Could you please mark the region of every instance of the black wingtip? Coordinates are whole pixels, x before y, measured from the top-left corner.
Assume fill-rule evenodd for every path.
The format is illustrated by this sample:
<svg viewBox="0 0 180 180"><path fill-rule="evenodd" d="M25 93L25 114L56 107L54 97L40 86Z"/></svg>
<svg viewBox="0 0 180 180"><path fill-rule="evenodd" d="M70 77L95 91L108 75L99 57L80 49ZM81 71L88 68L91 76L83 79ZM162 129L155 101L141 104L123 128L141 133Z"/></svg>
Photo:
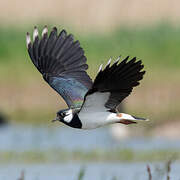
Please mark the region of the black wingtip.
<svg viewBox="0 0 180 180"><path fill-rule="evenodd" d="M112 66L116 66L119 62L121 57L121 55L119 56L118 57L114 62L112 65Z"/></svg>
<svg viewBox="0 0 180 180"><path fill-rule="evenodd" d="M124 59L127 60L128 60L130 56L129 55Z"/></svg>
<svg viewBox="0 0 180 180"><path fill-rule="evenodd" d="M52 31L56 31L57 33L57 28L55 27L53 27Z"/></svg>
<svg viewBox="0 0 180 180"><path fill-rule="evenodd" d="M145 71L140 72L142 73L143 76L146 72L147 71Z"/></svg>
<svg viewBox="0 0 180 180"><path fill-rule="evenodd" d="M134 57L131 59L136 61L137 59L138 58Z"/></svg>
<svg viewBox="0 0 180 180"><path fill-rule="evenodd" d="M63 34L67 35L67 33L65 29L64 29L60 32L61 36Z"/></svg>
<svg viewBox="0 0 180 180"><path fill-rule="evenodd" d="M142 64L142 60L138 60L140 61L136 61L139 62L141 64Z"/></svg>

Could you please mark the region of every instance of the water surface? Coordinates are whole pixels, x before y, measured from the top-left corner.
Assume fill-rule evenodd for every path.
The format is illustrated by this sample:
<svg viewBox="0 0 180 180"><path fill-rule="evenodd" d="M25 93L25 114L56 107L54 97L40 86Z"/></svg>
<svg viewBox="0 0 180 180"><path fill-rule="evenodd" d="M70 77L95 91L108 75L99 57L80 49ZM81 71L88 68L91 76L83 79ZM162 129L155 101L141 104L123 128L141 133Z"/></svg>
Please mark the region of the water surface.
<svg viewBox="0 0 180 180"><path fill-rule="evenodd" d="M85 151L89 151L99 149L105 149L109 150L118 148L121 149L144 150L153 150L158 149L156 150L169 149L180 149L180 140L169 140L165 138L160 138L152 137L154 138L144 137L134 137L123 139L118 141L114 139L109 128L101 128L93 130L82 130L74 129L66 127L40 127L18 126L8 126L0 129L0 151L8 151L6 150L13 151L37 150L60 149L64 149L70 151L78 150Z"/></svg>

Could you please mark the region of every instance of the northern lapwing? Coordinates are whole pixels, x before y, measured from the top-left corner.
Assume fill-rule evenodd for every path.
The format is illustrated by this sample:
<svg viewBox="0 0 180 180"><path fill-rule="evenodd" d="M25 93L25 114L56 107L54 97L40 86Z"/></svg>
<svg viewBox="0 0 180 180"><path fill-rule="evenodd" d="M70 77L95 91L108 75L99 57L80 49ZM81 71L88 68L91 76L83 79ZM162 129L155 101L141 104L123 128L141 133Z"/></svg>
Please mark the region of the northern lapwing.
<svg viewBox="0 0 180 180"><path fill-rule="evenodd" d="M54 27L48 37L48 30L46 25L42 32L42 37L39 36L37 27L34 28L33 37L33 41L31 41L30 33L27 33L26 42L29 55L33 63L42 75L44 79L57 93L61 95L67 104L69 108L58 111L56 117L53 121L59 121L73 128L92 129L106 125L116 123L129 124L136 123L141 120L147 120L120 112L119 113L118 106L132 91L133 87L138 86L140 81L145 73L145 71L142 71L143 67L141 60L137 61L135 57L130 60L128 56L120 62L120 57L113 64L110 59L105 67L101 65L94 81L92 81L86 71L88 69L87 60L78 40L75 41L72 34L68 34L64 29L58 35L56 26Z"/></svg>

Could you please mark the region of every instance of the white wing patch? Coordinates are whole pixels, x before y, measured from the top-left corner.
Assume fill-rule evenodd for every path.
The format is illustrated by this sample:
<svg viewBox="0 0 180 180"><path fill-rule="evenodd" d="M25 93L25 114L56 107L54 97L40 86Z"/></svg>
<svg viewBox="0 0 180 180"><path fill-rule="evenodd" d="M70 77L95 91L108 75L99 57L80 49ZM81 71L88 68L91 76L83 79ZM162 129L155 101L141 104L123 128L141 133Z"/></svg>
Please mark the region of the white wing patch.
<svg viewBox="0 0 180 180"><path fill-rule="evenodd" d="M110 65L112 60L112 58L110 58L107 63L106 66L106 67Z"/></svg>
<svg viewBox="0 0 180 180"><path fill-rule="evenodd" d="M34 42L37 36L38 38L38 33L39 35L38 30L36 26L34 27L33 36L33 40Z"/></svg>
<svg viewBox="0 0 180 180"><path fill-rule="evenodd" d="M99 67L98 72L102 71L103 64L102 63Z"/></svg>
<svg viewBox="0 0 180 180"><path fill-rule="evenodd" d="M42 37L46 34L48 33L48 29L47 26L45 26L42 32Z"/></svg>
<svg viewBox="0 0 180 180"><path fill-rule="evenodd" d="M106 103L108 99L110 94L109 92L104 93L98 92L96 92L87 96L86 97L85 101L81 110L79 114L79 117L82 123L82 128L85 129L91 129L99 127L110 123L109 119L106 118L111 114L111 113L107 111L107 107L106 109L105 104Z"/></svg>
<svg viewBox="0 0 180 180"><path fill-rule="evenodd" d="M27 49L28 47L31 42L30 34L28 33L27 32L26 39L26 43Z"/></svg>
<svg viewBox="0 0 180 180"><path fill-rule="evenodd" d="M107 109L105 107L105 103L106 103L108 99L110 94L109 92L103 93L99 92L95 92L95 93L88 95L87 96L85 101L81 110L81 112L106 112Z"/></svg>

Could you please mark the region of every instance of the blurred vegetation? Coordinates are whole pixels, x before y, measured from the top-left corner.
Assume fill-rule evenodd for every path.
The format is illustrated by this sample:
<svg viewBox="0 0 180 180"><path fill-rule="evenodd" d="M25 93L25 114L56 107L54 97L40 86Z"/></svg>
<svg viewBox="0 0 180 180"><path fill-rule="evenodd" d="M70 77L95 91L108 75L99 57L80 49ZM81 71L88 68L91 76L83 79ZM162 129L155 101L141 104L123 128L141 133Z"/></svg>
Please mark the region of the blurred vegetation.
<svg viewBox="0 0 180 180"><path fill-rule="evenodd" d="M165 162L172 159L175 160L180 160L180 152L177 150L170 149L154 150L147 150L135 151L131 149L119 149L110 151L106 150L102 150L85 151L79 150L73 151L69 151L62 149L51 149L42 151L38 150L34 150L18 152L19 151L0 151L0 159L1 163L10 163L8 162L14 163L12 162L21 163L51 163L76 162L82 161L83 162Z"/></svg>
<svg viewBox="0 0 180 180"><path fill-rule="evenodd" d="M153 167L153 171L151 170L152 169L148 164L147 167L147 172L148 180L152 180L152 178L155 179L165 179L170 180L171 166L172 162L170 161L167 162L159 165L160 164L155 164ZM82 180L86 177L85 176L87 169L85 167L81 167L77 176L77 180ZM25 180L25 172L26 171L22 170L20 176L21 177L17 179L19 180ZM121 178L115 175L113 175L111 179L114 180L116 180L121 179ZM151 173L153 172L153 174ZM136 177L135 179L137 179Z"/></svg>
<svg viewBox="0 0 180 180"><path fill-rule="evenodd" d="M85 169L86 168L82 167L79 172L78 176L78 180L83 180L85 173Z"/></svg>
<svg viewBox="0 0 180 180"><path fill-rule="evenodd" d="M120 27L119 29L115 30L110 33L96 34L95 33L79 34L68 28L68 33L73 33L76 39L78 39L81 43L81 45L84 49L88 60L88 64L91 64L90 69L91 73L94 69L96 69L100 62L105 62L111 57L116 58L121 54L124 58L127 54L131 57L137 56L135 57L142 59L148 70L152 70L152 68L170 68L178 68L180 65L180 55L179 51L180 39L180 27L175 27L171 25L167 24L161 24L155 26L136 28L138 27ZM30 60L27 54L25 43L25 35L28 30L32 35L33 27L26 27L22 28L1 26L0 29L0 55L1 75L1 79L7 75L3 72L11 68L15 70L22 75L24 71L30 71L31 73L34 71L31 66ZM40 34L43 26L39 24ZM51 30L52 26L49 25L49 31ZM61 31L61 26L57 28Z"/></svg>
<svg viewBox="0 0 180 180"><path fill-rule="evenodd" d="M142 91L147 94L148 90L152 94L149 88L154 89L152 87L160 83L165 85L169 85L169 82L177 82L180 74L179 70L180 64L180 54L179 50L180 40L180 26L173 26L169 24L159 24L159 25L139 27L121 27L108 33L79 33L68 27L66 32L74 34L75 38L80 41L88 60L89 67L88 72L94 77L99 67L100 63L106 63L111 56L115 60L120 54L124 59L128 54L131 58L135 56L139 59L142 59L147 73L143 82L144 89ZM2 86L6 89L26 86L34 81L34 86L38 86L38 83L42 81L39 74L31 62L26 49L25 38L27 30L32 34L33 30L33 26L20 27L0 26L0 81ZM25 121L28 122L38 122L42 119L41 123L46 115L51 118L53 107L44 110L45 113L35 118L37 114L43 112L43 106L36 110L28 109L22 104L23 108L13 108L16 110L11 110L11 116L13 113L13 120L21 122ZM173 117L175 120L179 115L178 106L179 108L179 101L173 102L175 106L168 105L165 110L159 110L159 114L154 112L154 109L144 108L142 112L141 112L142 108L147 106L137 104L137 108L133 106L129 105L129 109L138 113L140 112L146 114L146 112L151 112L152 116L151 118L156 118L161 120L168 117ZM41 33L43 26L39 23L39 33ZM53 26L48 25L50 31ZM169 88L175 88L172 84ZM10 92L13 97L13 90ZM61 30L61 26L57 29ZM3 108L8 112L7 108ZM168 110L170 106L170 113Z"/></svg>

